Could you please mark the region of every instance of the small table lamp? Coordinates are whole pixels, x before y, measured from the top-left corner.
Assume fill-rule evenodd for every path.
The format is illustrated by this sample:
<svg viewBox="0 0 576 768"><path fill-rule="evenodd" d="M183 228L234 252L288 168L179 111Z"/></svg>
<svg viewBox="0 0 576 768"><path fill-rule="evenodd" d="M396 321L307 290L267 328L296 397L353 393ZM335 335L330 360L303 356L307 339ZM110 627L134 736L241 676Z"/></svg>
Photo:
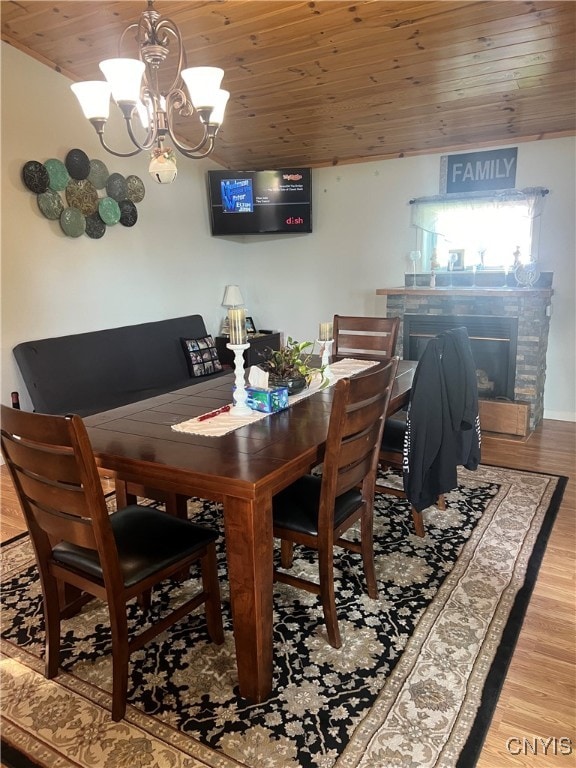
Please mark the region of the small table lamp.
<svg viewBox="0 0 576 768"><path fill-rule="evenodd" d="M222 305L228 308L238 307L244 304L243 298L239 288L237 285L227 285L225 289ZM228 336L230 332L228 315L226 314L221 327L221 335Z"/></svg>

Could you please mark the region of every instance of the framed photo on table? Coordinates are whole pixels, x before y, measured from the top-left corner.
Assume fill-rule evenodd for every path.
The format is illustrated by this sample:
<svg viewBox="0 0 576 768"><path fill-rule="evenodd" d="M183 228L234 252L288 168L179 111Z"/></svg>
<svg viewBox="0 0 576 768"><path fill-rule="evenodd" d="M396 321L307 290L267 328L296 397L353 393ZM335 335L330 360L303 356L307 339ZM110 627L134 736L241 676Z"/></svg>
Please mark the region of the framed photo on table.
<svg viewBox="0 0 576 768"><path fill-rule="evenodd" d="M449 250L449 262L452 270L464 270L464 259L465 251L462 249L458 249L454 250Z"/></svg>
<svg viewBox="0 0 576 768"><path fill-rule="evenodd" d="M246 316L246 330L247 334L252 334L256 333L256 330L255 325L253 320L251 316Z"/></svg>

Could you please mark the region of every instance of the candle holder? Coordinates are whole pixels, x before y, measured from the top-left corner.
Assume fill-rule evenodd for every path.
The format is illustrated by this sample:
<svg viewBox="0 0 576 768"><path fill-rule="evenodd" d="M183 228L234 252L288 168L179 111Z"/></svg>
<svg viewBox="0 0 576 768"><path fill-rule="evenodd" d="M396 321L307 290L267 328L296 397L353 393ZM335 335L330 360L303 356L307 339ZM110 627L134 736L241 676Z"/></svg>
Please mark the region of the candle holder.
<svg viewBox="0 0 576 768"><path fill-rule="evenodd" d="M320 339L316 341L320 345L321 357L321 363L324 370L324 374L325 378L330 379L334 376L330 368L330 361L332 353L333 339L324 340Z"/></svg>
<svg viewBox="0 0 576 768"><path fill-rule="evenodd" d="M231 416L243 416L252 414L252 410L247 404L247 394L245 384L244 359L243 352L250 347L250 343L240 344L233 344L229 343L225 346L234 353L235 381L235 389L233 393L234 406L231 411Z"/></svg>
<svg viewBox="0 0 576 768"><path fill-rule="evenodd" d="M247 342L246 320L245 309L243 308L235 308L235 307L228 310L229 331L230 343L233 345L246 344Z"/></svg>

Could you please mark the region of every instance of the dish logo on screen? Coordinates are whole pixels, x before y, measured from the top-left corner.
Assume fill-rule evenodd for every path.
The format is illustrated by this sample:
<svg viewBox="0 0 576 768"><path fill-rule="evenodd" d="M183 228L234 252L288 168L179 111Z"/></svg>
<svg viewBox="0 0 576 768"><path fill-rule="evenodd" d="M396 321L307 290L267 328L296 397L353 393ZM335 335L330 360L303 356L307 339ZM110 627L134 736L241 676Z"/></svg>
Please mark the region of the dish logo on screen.
<svg viewBox="0 0 576 768"><path fill-rule="evenodd" d="M293 174L284 174L282 175L282 179L288 181L298 181L302 179L302 174L295 173Z"/></svg>
<svg viewBox="0 0 576 768"><path fill-rule="evenodd" d="M305 220L301 217L295 217L289 216L285 221L286 225L303 225Z"/></svg>

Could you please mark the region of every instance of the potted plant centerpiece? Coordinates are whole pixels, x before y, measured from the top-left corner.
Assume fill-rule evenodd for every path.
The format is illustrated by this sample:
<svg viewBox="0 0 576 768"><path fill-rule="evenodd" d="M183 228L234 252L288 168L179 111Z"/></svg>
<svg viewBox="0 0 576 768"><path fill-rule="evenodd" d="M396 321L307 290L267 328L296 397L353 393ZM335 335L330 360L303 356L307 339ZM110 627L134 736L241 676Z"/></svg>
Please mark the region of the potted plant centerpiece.
<svg viewBox="0 0 576 768"><path fill-rule="evenodd" d="M287 387L289 395L296 394L308 386L315 375L320 375L321 389L328 385L329 381L324 374L325 366L317 367L311 366L312 352L314 343L310 341L299 342L288 336L287 343L276 350L267 347L262 353L262 361L258 363L258 367L267 372L270 387Z"/></svg>

